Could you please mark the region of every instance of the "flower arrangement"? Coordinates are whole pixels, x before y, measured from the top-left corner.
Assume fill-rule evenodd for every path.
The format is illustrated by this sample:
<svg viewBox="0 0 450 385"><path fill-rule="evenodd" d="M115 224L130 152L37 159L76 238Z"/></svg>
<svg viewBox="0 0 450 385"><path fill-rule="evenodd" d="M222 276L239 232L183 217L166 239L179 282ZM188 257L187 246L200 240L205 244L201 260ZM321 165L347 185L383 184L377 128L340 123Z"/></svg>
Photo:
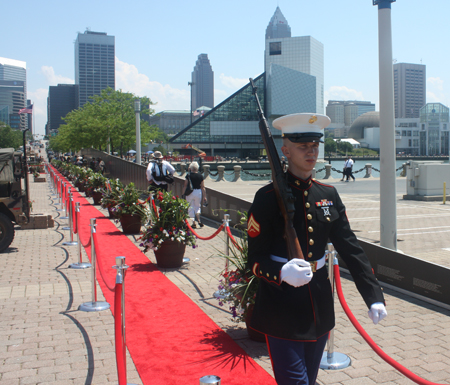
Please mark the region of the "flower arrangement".
<svg viewBox="0 0 450 385"><path fill-rule="evenodd" d="M117 197L117 201L116 205L112 209L115 214L120 217L126 214L136 214L141 216L141 218L145 218L146 216L145 202L141 202L139 199L141 194L135 187L134 183L130 183L122 189Z"/></svg>
<svg viewBox="0 0 450 385"><path fill-rule="evenodd" d="M232 320L235 322L245 321L249 311L254 306L256 294L258 288L259 280L247 266L248 258L248 238L246 230L241 230L241 235L236 242L231 244L230 251L230 255L219 254L219 257L225 258L229 261L229 265L228 269L224 269L220 275L219 286L219 291L222 295L222 298L219 298L219 305L223 306L227 305L232 314ZM242 228L247 222L247 213L241 213L240 223L237 227Z"/></svg>
<svg viewBox="0 0 450 385"><path fill-rule="evenodd" d="M100 189L102 196L101 203L101 207L107 209L117 205L119 198L118 198L122 192L124 188L124 184L118 179L111 179L106 180L104 187Z"/></svg>
<svg viewBox="0 0 450 385"><path fill-rule="evenodd" d="M189 217L188 215L189 203L185 200L177 196L173 196L170 192L157 191L155 200L152 203L152 207L148 210L150 219L149 223L145 228L142 234L140 246L143 247L143 251L154 250L158 250L164 241L171 240L194 247L196 247L196 237L187 227L186 221Z"/></svg>
<svg viewBox="0 0 450 385"><path fill-rule="evenodd" d="M105 185L106 180L107 182L107 178L102 175L103 174L96 172L94 172L89 175L88 176L86 180L86 187L92 189L93 192L102 192L102 189Z"/></svg>

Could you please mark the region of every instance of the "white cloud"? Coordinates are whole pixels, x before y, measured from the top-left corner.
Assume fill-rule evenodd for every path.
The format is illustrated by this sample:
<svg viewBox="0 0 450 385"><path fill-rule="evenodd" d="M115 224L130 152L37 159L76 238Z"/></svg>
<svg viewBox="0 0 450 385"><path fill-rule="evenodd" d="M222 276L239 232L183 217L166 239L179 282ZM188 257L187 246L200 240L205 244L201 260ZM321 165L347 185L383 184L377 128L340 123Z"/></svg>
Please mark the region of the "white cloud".
<svg viewBox="0 0 450 385"><path fill-rule="evenodd" d="M450 106L450 99L444 88L444 82L441 78L437 77L429 77L427 80L427 86L426 99L427 103L441 103L447 106Z"/></svg>
<svg viewBox="0 0 450 385"><path fill-rule="evenodd" d="M74 79L68 78L61 75L56 75L54 70L53 67L49 66L42 66L41 68L41 72L44 76L49 86L55 86L58 84L74 84Z"/></svg>
<svg viewBox="0 0 450 385"><path fill-rule="evenodd" d="M121 61L116 57L116 89L121 89L125 92L130 92L140 96L148 96L153 102L158 104L152 107L157 111L168 110L184 110L189 109L190 103L190 90L182 90L174 88L169 85L164 85L156 81L152 81L145 75L139 72L135 66Z"/></svg>
<svg viewBox="0 0 450 385"><path fill-rule="evenodd" d="M44 135L45 133L45 126L47 122L47 105L48 89L42 88L32 91L28 90L27 94L27 98L31 100L33 104L33 124L34 126L33 131L34 133Z"/></svg>
<svg viewBox="0 0 450 385"><path fill-rule="evenodd" d="M226 76L225 74L221 73L219 77L221 84L236 91L245 85L250 81L247 79L234 78L230 76Z"/></svg>
<svg viewBox="0 0 450 385"><path fill-rule="evenodd" d="M325 106L329 100L364 100L362 92L343 86L332 86L327 90L326 90L324 94L324 98Z"/></svg>

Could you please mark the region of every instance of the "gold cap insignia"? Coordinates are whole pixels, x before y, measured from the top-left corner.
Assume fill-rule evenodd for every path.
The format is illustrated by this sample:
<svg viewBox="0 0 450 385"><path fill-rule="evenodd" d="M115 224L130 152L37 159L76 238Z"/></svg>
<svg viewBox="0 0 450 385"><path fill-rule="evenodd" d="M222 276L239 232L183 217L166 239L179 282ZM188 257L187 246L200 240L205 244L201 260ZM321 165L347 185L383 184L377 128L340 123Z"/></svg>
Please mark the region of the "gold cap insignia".
<svg viewBox="0 0 450 385"><path fill-rule="evenodd" d="M318 119L316 115L314 115L309 119L309 123L311 124L315 123Z"/></svg>

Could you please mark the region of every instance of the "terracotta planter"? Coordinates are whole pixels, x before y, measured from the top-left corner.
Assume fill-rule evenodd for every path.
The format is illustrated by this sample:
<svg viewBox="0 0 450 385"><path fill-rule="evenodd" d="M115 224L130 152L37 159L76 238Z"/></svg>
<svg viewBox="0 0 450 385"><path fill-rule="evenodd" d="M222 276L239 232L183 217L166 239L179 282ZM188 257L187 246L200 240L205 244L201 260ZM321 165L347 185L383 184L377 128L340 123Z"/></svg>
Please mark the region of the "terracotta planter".
<svg viewBox="0 0 450 385"><path fill-rule="evenodd" d="M85 196L88 197L92 197L93 192L92 189L93 188L87 187L85 189Z"/></svg>
<svg viewBox="0 0 450 385"><path fill-rule="evenodd" d="M100 205L100 202L102 198L102 193L100 192L94 192L93 191L92 196L94 203L94 205Z"/></svg>
<svg viewBox="0 0 450 385"><path fill-rule="evenodd" d="M136 214L122 214L119 219L121 224L123 233L126 234L136 234L140 233L141 223L141 219L140 215Z"/></svg>
<svg viewBox="0 0 450 385"><path fill-rule="evenodd" d="M181 266L183 262L183 258L185 253L186 245L180 243L176 241L166 240L162 244L158 250L154 251L157 262L157 266L161 268L177 268Z"/></svg>

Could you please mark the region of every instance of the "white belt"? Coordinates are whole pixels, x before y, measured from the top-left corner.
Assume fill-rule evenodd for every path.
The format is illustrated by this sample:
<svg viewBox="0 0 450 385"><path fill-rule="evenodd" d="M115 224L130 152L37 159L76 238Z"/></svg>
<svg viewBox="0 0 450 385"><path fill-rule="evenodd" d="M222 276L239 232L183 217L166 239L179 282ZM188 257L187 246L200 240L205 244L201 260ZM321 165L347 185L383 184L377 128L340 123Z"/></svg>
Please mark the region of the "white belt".
<svg viewBox="0 0 450 385"><path fill-rule="evenodd" d="M312 271L315 272L324 266L325 266L326 260L326 256L325 254L322 258L316 261L307 261L310 263ZM288 259L286 258L273 255L270 255L270 258L274 261L283 263L287 263L288 261Z"/></svg>

